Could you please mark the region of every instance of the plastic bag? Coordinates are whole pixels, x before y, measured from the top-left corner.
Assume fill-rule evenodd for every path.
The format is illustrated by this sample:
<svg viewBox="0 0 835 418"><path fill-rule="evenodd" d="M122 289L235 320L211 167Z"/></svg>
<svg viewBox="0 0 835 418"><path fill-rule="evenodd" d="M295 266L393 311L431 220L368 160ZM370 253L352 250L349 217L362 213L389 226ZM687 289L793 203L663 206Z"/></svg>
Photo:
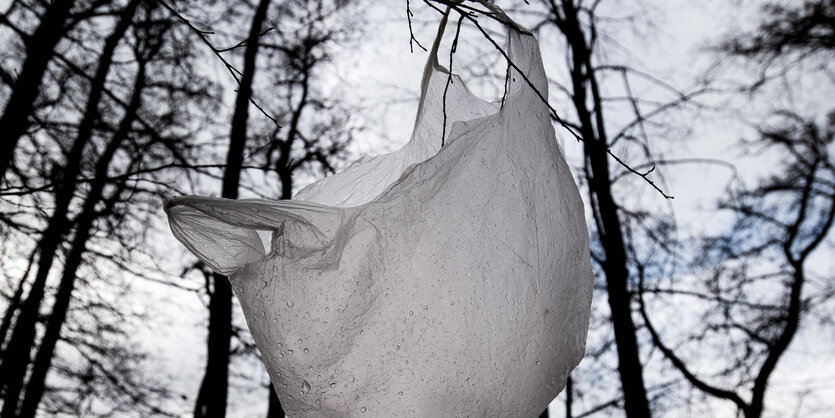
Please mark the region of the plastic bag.
<svg viewBox="0 0 835 418"><path fill-rule="evenodd" d="M441 150L442 97L448 73L437 64L437 39L423 77L421 103L412 140L399 152L355 162L344 171L301 190L294 201L234 200L190 196L165 202L173 234L214 270L229 275L250 329L288 416L538 416L564 387L567 376L583 357L591 303L592 283L587 232L580 195L558 147L546 106L519 73L512 71L505 103L487 103L473 96L456 76L447 94L448 142ZM511 58L543 95L547 94L547 83L535 37L509 25L508 49ZM270 231L271 248L265 249L257 231Z"/></svg>

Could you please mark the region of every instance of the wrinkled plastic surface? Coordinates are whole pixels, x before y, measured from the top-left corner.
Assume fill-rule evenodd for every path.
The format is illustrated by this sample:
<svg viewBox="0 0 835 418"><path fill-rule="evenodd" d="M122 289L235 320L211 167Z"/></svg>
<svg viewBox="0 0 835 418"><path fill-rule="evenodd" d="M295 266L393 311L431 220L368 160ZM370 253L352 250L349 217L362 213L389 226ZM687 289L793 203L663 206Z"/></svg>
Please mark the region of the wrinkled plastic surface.
<svg viewBox="0 0 835 418"><path fill-rule="evenodd" d="M505 104L491 104L474 97L456 76L447 94L448 144L440 149L443 89L448 75L437 63L435 47L427 65L415 132L409 144L396 153L360 160L339 173L303 189L294 201L232 200L191 196L168 200L166 208L174 235L215 270L228 275L286 413L291 416L538 416L565 385L567 376L584 355L592 291L592 279L584 211L576 185L557 146L547 107L522 77L513 71ZM509 29L510 57L544 95L547 85L536 40L532 35ZM272 245L266 250L256 231L272 231Z"/></svg>

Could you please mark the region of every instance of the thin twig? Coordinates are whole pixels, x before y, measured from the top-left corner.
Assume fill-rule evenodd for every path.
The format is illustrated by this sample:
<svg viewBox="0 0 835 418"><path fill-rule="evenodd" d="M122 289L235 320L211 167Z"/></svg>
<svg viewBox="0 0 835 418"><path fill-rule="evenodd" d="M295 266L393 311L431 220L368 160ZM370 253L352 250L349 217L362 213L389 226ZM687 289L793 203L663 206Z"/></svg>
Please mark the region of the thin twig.
<svg viewBox="0 0 835 418"><path fill-rule="evenodd" d="M217 49L217 52L227 52L241 47L246 45L249 41L251 39L245 39L230 47ZM274 27L270 27L262 31L258 36L259 38L263 36L274 29Z"/></svg>
<svg viewBox="0 0 835 418"><path fill-rule="evenodd" d="M412 23L412 18L413 14L410 7L410 0L406 0L406 8L409 32L410 32L410 38L409 42L410 48L410 52L414 53L413 43L417 44L419 47L425 51L427 50L419 41L414 35Z"/></svg>
<svg viewBox="0 0 835 418"><path fill-rule="evenodd" d="M609 149L606 149L607 154L614 158L618 163L629 171L638 176L642 178L651 186L655 189L666 199L674 199L674 196L668 195L650 179L649 180L648 176L655 168L655 164L646 172L642 173L634 169L623 161Z"/></svg>
<svg viewBox="0 0 835 418"><path fill-rule="evenodd" d="M441 147L445 146L445 137L447 121L446 105L446 101L448 89L452 81L452 77L453 73L452 69L453 65L453 56L456 51L458 43L461 26L464 16L461 15L458 21L455 35L450 50L448 76L443 95L442 104L443 117Z"/></svg>

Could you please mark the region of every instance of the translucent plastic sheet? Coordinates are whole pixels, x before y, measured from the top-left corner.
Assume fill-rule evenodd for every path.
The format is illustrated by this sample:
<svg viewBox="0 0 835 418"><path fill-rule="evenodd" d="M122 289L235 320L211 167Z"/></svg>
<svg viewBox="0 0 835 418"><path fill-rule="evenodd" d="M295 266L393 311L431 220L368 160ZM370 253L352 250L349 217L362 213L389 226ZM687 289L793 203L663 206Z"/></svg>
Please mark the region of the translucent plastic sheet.
<svg viewBox="0 0 835 418"><path fill-rule="evenodd" d="M565 385L566 378L584 354L592 291L587 232L580 195L557 145L546 105L519 73L512 71L505 103L488 103L472 95L456 75L447 94L447 142L440 148L443 117L441 101L448 74L437 64L437 40L424 73L421 103L412 139L401 151L356 162L341 172L301 190L294 201L232 200L191 196L165 202L174 236L214 269L229 276L284 409L292 416L538 416ZM535 37L509 24L507 48L512 60L547 98L547 83ZM272 244L268 253L256 231L272 231Z"/></svg>

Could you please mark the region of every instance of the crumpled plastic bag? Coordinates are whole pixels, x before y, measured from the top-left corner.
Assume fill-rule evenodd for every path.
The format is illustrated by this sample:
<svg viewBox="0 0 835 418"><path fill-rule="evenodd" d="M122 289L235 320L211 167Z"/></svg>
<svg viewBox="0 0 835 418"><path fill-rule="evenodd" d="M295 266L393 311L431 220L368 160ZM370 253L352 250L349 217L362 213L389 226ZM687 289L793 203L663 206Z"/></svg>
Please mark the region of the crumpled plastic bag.
<svg viewBox="0 0 835 418"><path fill-rule="evenodd" d="M437 39L424 72L421 102L412 140L397 153L359 160L341 172L301 190L293 201L235 200L192 196L170 199L165 206L174 235L199 258L230 279L272 381L288 416L538 416L564 387L568 375L583 357L592 297L592 277L584 212L578 190L558 147L546 105L517 71L511 71L505 103L488 103L472 95L456 75L447 93L447 144L441 149L442 97L448 74L437 62ZM535 37L509 23L507 49L513 61L543 95L547 95L547 83ZM271 232L272 244L266 249L257 231Z"/></svg>

